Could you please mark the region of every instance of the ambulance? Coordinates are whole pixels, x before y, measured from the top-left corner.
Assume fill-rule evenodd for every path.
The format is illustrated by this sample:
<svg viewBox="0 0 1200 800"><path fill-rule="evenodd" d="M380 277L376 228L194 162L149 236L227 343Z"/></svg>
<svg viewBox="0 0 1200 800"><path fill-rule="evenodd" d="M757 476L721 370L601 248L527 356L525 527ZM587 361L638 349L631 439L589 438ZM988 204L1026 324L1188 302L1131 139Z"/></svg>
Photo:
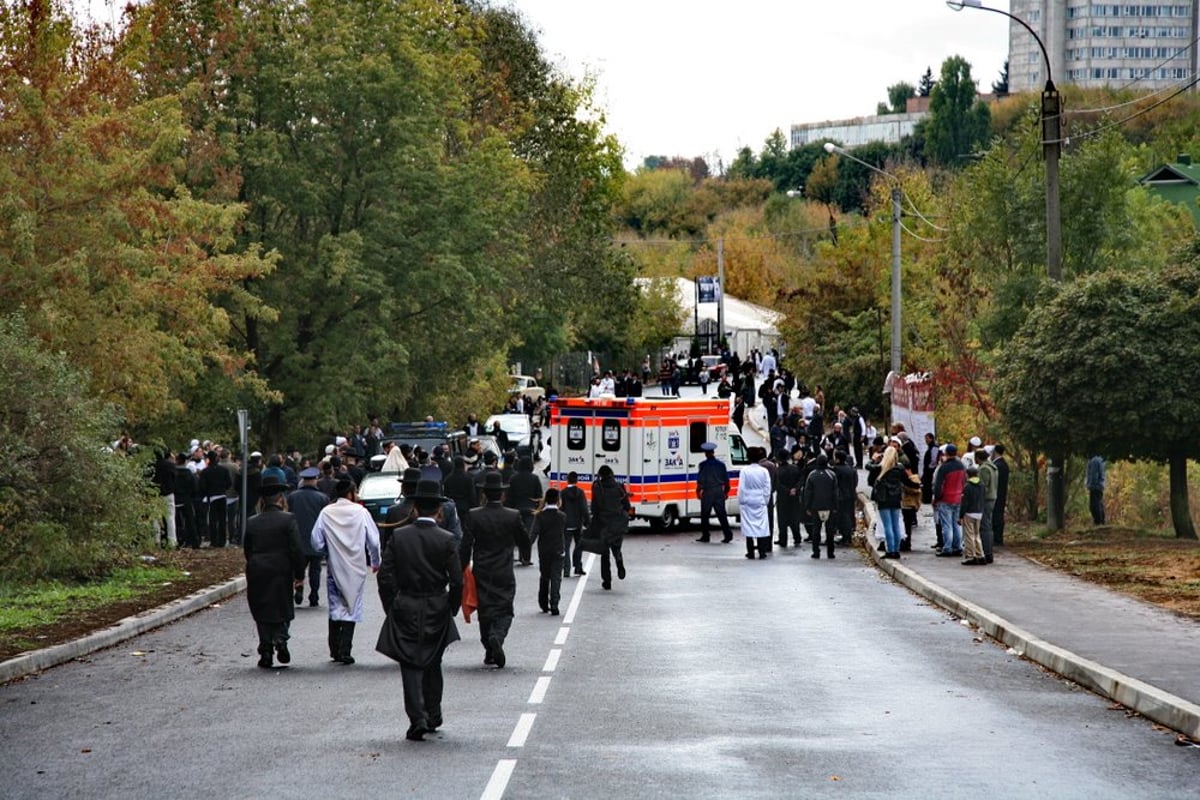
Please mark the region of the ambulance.
<svg viewBox="0 0 1200 800"><path fill-rule="evenodd" d="M700 518L700 502L695 492L698 466L706 457L700 446L709 440L716 444L716 457L726 464L732 486L726 509L731 518L738 514L737 491L740 468L748 462L746 443L730 422L730 402L724 399L656 397L619 398L607 396L596 398L554 398L550 404L550 486L563 489L569 472L577 472L579 486L589 495L595 473L605 464L627 488L636 517L648 520L655 529L667 530L681 521Z"/></svg>

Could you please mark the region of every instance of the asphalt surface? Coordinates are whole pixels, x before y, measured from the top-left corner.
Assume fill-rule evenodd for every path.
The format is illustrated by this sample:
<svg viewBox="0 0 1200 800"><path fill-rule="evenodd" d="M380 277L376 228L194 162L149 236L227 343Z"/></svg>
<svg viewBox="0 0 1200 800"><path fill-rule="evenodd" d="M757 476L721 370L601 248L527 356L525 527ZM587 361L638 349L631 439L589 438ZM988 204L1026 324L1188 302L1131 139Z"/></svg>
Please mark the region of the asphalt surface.
<svg viewBox="0 0 1200 800"><path fill-rule="evenodd" d="M790 549L765 560L746 561L741 544L695 544L692 534L636 534L627 540L628 579L602 592L597 572L566 582L563 617L544 616L536 608L536 568L518 569L518 609L503 671L484 667L475 625L460 625L464 640L447 650L445 726L429 743L406 743L398 667L371 649L383 616L370 585L366 618L355 639L356 666L327 662L325 608L297 610L290 668L267 671L256 668L255 635L243 595L102 652L0 688L0 763L5 797L239 798L374 795L432 798L531 797L972 797L980 795L1078 797L1192 797L1200 751L1175 746L1172 736L1018 657L882 576L859 551L844 550L833 562Z"/></svg>

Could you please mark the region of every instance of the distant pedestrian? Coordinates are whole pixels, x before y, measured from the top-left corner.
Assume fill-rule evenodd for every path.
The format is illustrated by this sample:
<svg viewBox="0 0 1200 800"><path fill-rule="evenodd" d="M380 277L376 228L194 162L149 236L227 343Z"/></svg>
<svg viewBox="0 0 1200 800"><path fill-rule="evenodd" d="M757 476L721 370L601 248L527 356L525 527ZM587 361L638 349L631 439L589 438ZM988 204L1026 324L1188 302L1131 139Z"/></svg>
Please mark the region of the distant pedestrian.
<svg viewBox="0 0 1200 800"><path fill-rule="evenodd" d="M962 531L959 519L959 513L966 476L963 465L957 457L957 446L948 442L943 449L942 462L935 472L933 484L933 493L935 508L942 527L942 547L936 555L946 557L962 555Z"/></svg>
<svg viewBox="0 0 1200 800"><path fill-rule="evenodd" d="M998 471L997 496L993 514L993 546L1000 546L1004 544L1005 513L1006 509L1010 468L1005 457L1005 447L1001 444L996 444L993 449L992 460Z"/></svg>
<svg viewBox="0 0 1200 800"><path fill-rule="evenodd" d="M994 542L994 509L998 494L998 482L999 478L997 466L991 462L989 453L981 447L975 454L975 461L979 471L979 477L983 492L983 502L982 515L980 523L980 536L984 561L989 564L994 560L993 548Z"/></svg>
<svg viewBox="0 0 1200 800"><path fill-rule="evenodd" d="M567 485L562 491L560 497L560 506L565 518L563 576L567 578L572 567L576 576L582 576L586 574L582 567L582 551L578 548L583 531L587 529L590 523L590 512L587 498L583 490L577 486L578 476L576 472L572 471L567 474Z"/></svg>
<svg viewBox="0 0 1200 800"><path fill-rule="evenodd" d="M772 481L770 473L759 461L765 456L765 449L751 446L748 450L749 462L741 469L737 494L739 505L740 525L746 547L746 558L751 559L766 559L771 550L770 507L772 496Z"/></svg>
<svg viewBox="0 0 1200 800"><path fill-rule="evenodd" d="M1106 466L1103 457L1099 455L1093 455L1087 463L1086 476L1086 487L1089 492L1089 507L1092 518L1095 525L1106 525L1106 517L1104 503L1104 493L1106 486Z"/></svg>
<svg viewBox="0 0 1200 800"><path fill-rule="evenodd" d="M598 480L593 483L590 511L593 527L598 533L604 545L604 551L601 555L601 576L603 589L610 590L612 578L610 558L616 564L618 580L625 580L626 571L622 550L624 536L627 531L631 507L625 486L617 481L611 467L605 463L597 471Z"/></svg>
<svg viewBox="0 0 1200 800"><path fill-rule="evenodd" d="M984 490L979 478L979 468L973 463L965 469L966 478L959 510L959 520L963 530L963 550L966 557L962 564L967 565L981 565L985 564L980 533L984 504L983 500Z"/></svg>
<svg viewBox="0 0 1200 800"><path fill-rule="evenodd" d="M827 557L831 559L835 558L835 531L837 527L836 512L838 508L838 479L834 471L829 467L828 458L823 452L815 457L813 468L806 478L803 491L803 505L812 521L812 558L820 559L821 529L825 530Z"/></svg>
<svg viewBox="0 0 1200 800"><path fill-rule="evenodd" d="M437 520L444 501L437 481L421 480L412 496L416 514L416 521L394 533L384 555L379 575L380 593L389 612L376 646L377 651L400 663L405 710L410 722L405 739L422 742L424 735L441 727L443 689L442 658L447 645L461 639L453 618L461 606L463 583L462 571L453 534L439 526Z"/></svg>
<svg viewBox="0 0 1200 800"><path fill-rule="evenodd" d="M315 467L307 467L299 473L299 487L287 496L288 508L295 517L299 531L302 550L306 560L309 588L308 603L309 607L318 607L322 570L322 554L312 546L311 534L322 509L331 502L329 496L319 490L316 484L321 472ZM303 600L304 586L295 587L294 603L299 606Z"/></svg>
<svg viewBox="0 0 1200 800"><path fill-rule="evenodd" d="M328 566L327 593L329 608L329 644L331 659L347 666L356 662L351 653L356 623L362 620L365 582L368 570L378 571L380 562L379 531L369 511L358 503L357 490L352 480L343 477L334 487L334 502L321 510L311 536L313 549L326 555Z"/></svg>
<svg viewBox="0 0 1200 800"><path fill-rule="evenodd" d="M701 505L701 534L696 542L710 542L710 517L715 512L722 529L724 543L732 542L732 531L727 517L726 503L731 487L726 465L715 457L716 443L706 442L701 445L701 449L705 454L705 458L698 466L696 493Z"/></svg>
<svg viewBox="0 0 1200 800"><path fill-rule="evenodd" d="M500 471L494 470L485 474L482 486L484 504L471 510L470 521L460 546L460 562L464 565L471 565L477 588L480 638L485 650L484 664L503 668L507 662L503 646L512 624L514 613L513 605L516 591L513 555L517 540L525 534L519 512L502 505L503 494L507 486Z"/></svg>
<svg viewBox="0 0 1200 800"><path fill-rule="evenodd" d="M564 546L566 526L566 517L559 508L559 490L552 488L546 491L543 506L535 515L533 526L533 537L536 541L539 561L539 582L538 601L541 611L555 616L559 615L559 605L564 565Z"/></svg>
<svg viewBox="0 0 1200 800"><path fill-rule="evenodd" d="M260 487L259 513L248 520L243 538L243 548L246 560L247 601L258 631L259 668L269 669L273 667L273 657L277 656L281 664L290 664L291 657L287 645L290 623L294 616L292 595L294 587L303 585L305 562L296 519L287 509L286 497L287 483L269 477Z"/></svg>

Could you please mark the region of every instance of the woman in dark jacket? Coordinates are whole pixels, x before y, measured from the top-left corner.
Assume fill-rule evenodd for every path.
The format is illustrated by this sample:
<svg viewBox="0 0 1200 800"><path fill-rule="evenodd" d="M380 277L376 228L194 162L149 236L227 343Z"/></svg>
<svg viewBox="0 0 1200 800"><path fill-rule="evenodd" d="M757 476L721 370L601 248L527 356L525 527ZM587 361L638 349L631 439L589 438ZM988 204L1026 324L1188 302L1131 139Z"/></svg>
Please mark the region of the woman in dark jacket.
<svg viewBox="0 0 1200 800"><path fill-rule="evenodd" d="M627 531L631 507L625 487L616 481L613 471L608 465L602 465L597 472L598 480L592 486L591 510L592 524L605 545L601 557L602 589L611 590L611 573L610 556L616 562L618 579L623 580L626 574L621 551L624 536Z"/></svg>
<svg viewBox="0 0 1200 800"><path fill-rule="evenodd" d="M286 496L289 486L271 475L261 484L258 514L247 520L243 543L246 562L247 599L259 633L259 668L270 669L273 665L273 655L277 655L281 664L288 664L291 658L287 646L290 621L294 618L293 590L303 586L306 564L295 517L286 510Z"/></svg>

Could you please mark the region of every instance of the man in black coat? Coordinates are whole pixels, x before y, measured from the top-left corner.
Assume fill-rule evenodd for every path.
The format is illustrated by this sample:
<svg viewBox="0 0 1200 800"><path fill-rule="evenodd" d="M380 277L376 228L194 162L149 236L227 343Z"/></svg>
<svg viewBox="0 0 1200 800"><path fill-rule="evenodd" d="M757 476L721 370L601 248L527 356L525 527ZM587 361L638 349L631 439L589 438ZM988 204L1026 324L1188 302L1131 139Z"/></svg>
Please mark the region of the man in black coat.
<svg viewBox="0 0 1200 800"><path fill-rule="evenodd" d="M1005 508L1007 499L1010 469L1005 457L1005 447L1001 444L996 444L993 449L993 456L992 460L998 472L997 489L997 496L994 507L992 528L993 538L993 545L1003 545L1003 538L1005 519Z"/></svg>
<svg viewBox="0 0 1200 800"><path fill-rule="evenodd" d="M582 532L588 528L590 521L590 510L586 494L577 486L578 476L576 472L572 471L567 474L567 485L561 492L560 503L565 519L563 566L563 577L569 577L572 567L576 576L582 576L586 574L582 567L582 552L579 548Z"/></svg>
<svg viewBox="0 0 1200 800"><path fill-rule="evenodd" d="M534 515L533 530L533 537L537 543L539 560L539 583L538 602L542 612L557 616L559 612L562 572L564 568L564 544L566 528L566 518L558 505L560 497L558 490L552 488L546 491L544 507Z"/></svg>
<svg viewBox="0 0 1200 800"><path fill-rule="evenodd" d="M289 664L290 656L287 646L290 622L294 617L293 588L303 585L305 562L296 519L286 508L285 492L289 488L285 482L268 475L260 487L260 512L248 520L243 539L243 548L246 559L247 598L251 613L256 623L259 639L259 668L269 669L273 667L273 655L277 655L281 664Z"/></svg>
<svg viewBox="0 0 1200 800"><path fill-rule="evenodd" d="M200 538L195 513L194 498L198 491L198 483L194 473L187 466L188 457L182 452L175 455L174 498L177 534L180 547L196 549L200 548Z"/></svg>
<svg viewBox="0 0 1200 800"><path fill-rule="evenodd" d="M502 668L506 662L503 646L514 616L513 604L516 589L512 552L516 542L524 533L520 512L503 506L501 502L506 485L499 471L485 473L483 485L485 504L471 510L469 527L464 534L459 553L462 565L471 564L476 583L481 641L485 649L484 663Z"/></svg>
<svg viewBox="0 0 1200 800"><path fill-rule="evenodd" d="M793 545L799 546L801 542L799 525L801 500L800 495L801 488L799 484L800 470L794 463L786 449L780 449L776 454L778 465L778 478L776 496L776 508L778 519L779 538L774 542L783 548L788 548L790 532Z"/></svg>
<svg viewBox="0 0 1200 800"><path fill-rule="evenodd" d="M287 496L288 507L296 519L306 563L310 591L308 599L310 608L318 606L322 567L322 555L312 547L311 536L312 530L322 509L331 502L330 497L318 489L317 482L321 472L315 467L308 467L300 472L298 476L300 481L298 488ZM294 601L297 606L302 602L304 586L295 587Z"/></svg>
<svg viewBox="0 0 1200 800"><path fill-rule="evenodd" d="M836 475L838 484L837 519L838 544L848 545L852 543L855 523L855 509L857 497L858 471L848 463L849 455L845 450L835 450L833 456L834 464L833 471Z"/></svg>
<svg viewBox="0 0 1200 800"><path fill-rule="evenodd" d="M505 505L518 511L525 531L517 541L521 566L528 566L532 564L532 547L537 538L533 530L534 514L543 495L543 490L540 480L533 471L532 458L523 455L517 462L515 471L510 480L505 500Z"/></svg>
<svg viewBox="0 0 1200 800"><path fill-rule="evenodd" d="M812 542L813 549L812 558L820 558L820 531L824 526L828 558L835 558L834 548L835 514L838 507L838 484L836 474L829 468L827 455L823 453L816 456L814 467L805 481L803 503L814 522Z"/></svg>
<svg viewBox="0 0 1200 800"><path fill-rule="evenodd" d="M438 729L443 723L441 707L444 683L441 665L445 648L460 637L453 618L461 606L463 585L462 571L453 535L438 526L437 518L445 498L441 496L438 482L422 480L411 497L417 517L413 523L395 531L383 556L377 582L389 613L376 645L376 650L400 663L406 713L411 721L405 739L422 742L424 734Z"/></svg>
<svg viewBox="0 0 1200 800"><path fill-rule="evenodd" d="M454 502L463 529L469 524L469 510L477 504L478 493L474 481L467 471L467 461L462 455L454 457L452 470L443 482L443 493L450 500Z"/></svg>

